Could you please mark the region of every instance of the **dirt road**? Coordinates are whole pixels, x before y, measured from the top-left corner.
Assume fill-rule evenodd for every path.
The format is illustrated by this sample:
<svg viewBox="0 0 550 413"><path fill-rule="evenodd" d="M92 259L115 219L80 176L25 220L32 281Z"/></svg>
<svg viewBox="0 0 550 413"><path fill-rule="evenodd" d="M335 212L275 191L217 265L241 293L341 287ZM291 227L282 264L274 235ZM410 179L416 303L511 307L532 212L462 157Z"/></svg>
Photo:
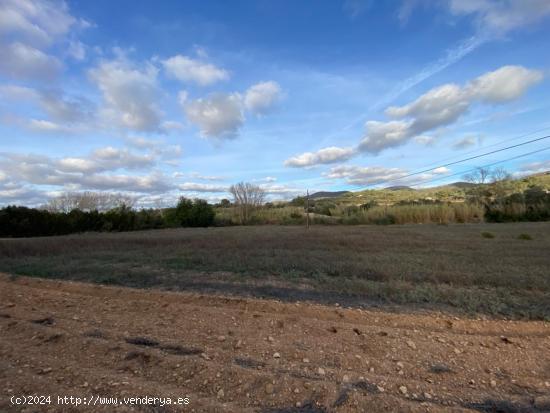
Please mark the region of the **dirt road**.
<svg viewBox="0 0 550 413"><path fill-rule="evenodd" d="M470 320L437 313L415 314L392 313L307 304L142 290L23 278L12 280L6 275L0 275L0 412L131 411L154 412L190 411L201 412L477 412L533 412L550 411L550 323ZM152 397L189 398L187 405L130 405L126 399L118 408L111 405L59 405L57 396L71 396L98 402L97 397ZM51 403L39 406L13 406L9 398L29 394L51 396Z"/></svg>

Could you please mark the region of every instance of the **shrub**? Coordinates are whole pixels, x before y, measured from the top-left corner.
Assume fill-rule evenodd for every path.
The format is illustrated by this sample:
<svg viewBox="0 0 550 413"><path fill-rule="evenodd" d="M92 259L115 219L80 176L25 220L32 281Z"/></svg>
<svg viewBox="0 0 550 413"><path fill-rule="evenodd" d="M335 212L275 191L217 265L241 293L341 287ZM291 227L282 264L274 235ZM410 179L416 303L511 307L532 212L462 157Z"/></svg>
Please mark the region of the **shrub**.
<svg viewBox="0 0 550 413"><path fill-rule="evenodd" d="M491 239L495 238L495 235L489 232L482 232L481 235L482 237L487 239Z"/></svg>
<svg viewBox="0 0 550 413"><path fill-rule="evenodd" d="M531 240L533 239L529 234L523 233L518 236L518 239L523 240Z"/></svg>

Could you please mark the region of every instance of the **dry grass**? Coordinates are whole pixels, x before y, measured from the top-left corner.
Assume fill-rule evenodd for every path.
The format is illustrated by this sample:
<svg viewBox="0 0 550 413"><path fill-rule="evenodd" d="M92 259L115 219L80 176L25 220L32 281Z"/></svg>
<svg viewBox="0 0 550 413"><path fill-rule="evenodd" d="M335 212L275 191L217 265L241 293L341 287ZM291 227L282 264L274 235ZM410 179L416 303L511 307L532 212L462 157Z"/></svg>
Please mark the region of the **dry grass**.
<svg viewBox="0 0 550 413"><path fill-rule="evenodd" d="M0 271L26 275L107 283L137 287L161 287L175 289L212 285L223 289L225 284L248 286L269 283L322 292L328 300L332 294L347 294L354 297L354 302L403 304L434 308L454 308L465 312L538 319L550 317L550 223L515 223L503 224L372 226L318 226L306 231L303 227L283 226L263 226L165 230L111 234L86 234L60 237L0 240ZM489 240L479 235L485 231L494 234L496 238ZM534 240L528 242L517 238L526 233Z"/></svg>

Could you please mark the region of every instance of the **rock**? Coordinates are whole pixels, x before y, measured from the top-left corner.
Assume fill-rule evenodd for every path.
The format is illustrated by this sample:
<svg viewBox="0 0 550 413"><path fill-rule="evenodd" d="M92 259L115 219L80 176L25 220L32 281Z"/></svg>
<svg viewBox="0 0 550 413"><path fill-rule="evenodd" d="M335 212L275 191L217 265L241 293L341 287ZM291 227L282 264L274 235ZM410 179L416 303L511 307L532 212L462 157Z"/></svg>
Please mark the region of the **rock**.
<svg viewBox="0 0 550 413"><path fill-rule="evenodd" d="M236 349L240 349L242 346L242 340L239 340L235 343L234 348Z"/></svg>
<svg viewBox="0 0 550 413"><path fill-rule="evenodd" d="M272 336L268 336L267 340L270 342L274 342L274 338Z"/></svg>
<svg viewBox="0 0 550 413"><path fill-rule="evenodd" d="M273 354L273 358L275 358L279 359L281 357L280 353L276 352Z"/></svg>
<svg viewBox="0 0 550 413"><path fill-rule="evenodd" d="M534 399L534 407L542 411L545 411L550 410L550 396L539 396Z"/></svg>
<svg viewBox="0 0 550 413"><path fill-rule="evenodd" d="M319 367L317 372L319 373L317 374L324 376L325 374L325 370L323 368Z"/></svg>
<svg viewBox="0 0 550 413"><path fill-rule="evenodd" d="M217 398L220 399L224 397L224 391L225 390L221 389L217 392Z"/></svg>
<svg viewBox="0 0 550 413"><path fill-rule="evenodd" d="M219 342L224 342L226 339L226 337L222 335L220 336L218 336L217 339Z"/></svg>
<svg viewBox="0 0 550 413"><path fill-rule="evenodd" d="M300 392L299 388L295 388L294 391L295 394L299 394Z"/></svg>
<svg viewBox="0 0 550 413"><path fill-rule="evenodd" d="M374 367L370 367L369 370L370 373L374 373L375 370Z"/></svg>
<svg viewBox="0 0 550 413"><path fill-rule="evenodd" d="M404 367L404 364L403 363L399 361L399 362L396 363L397 367L401 369L405 368Z"/></svg>
<svg viewBox="0 0 550 413"><path fill-rule="evenodd" d="M386 391L385 390L383 387L379 386L377 386L377 390L382 393Z"/></svg>
<svg viewBox="0 0 550 413"><path fill-rule="evenodd" d="M432 395L430 393L426 392L425 391L423 395L424 397L424 398L429 400L432 399Z"/></svg>
<svg viewBox="0 0 550 413"><path fill-rule="evenodd" d="M266 383L265 390L266 394L273 394L274 390L274 388L273 384L269 383L267 385Z"/></svg>
<svg viewBox="0 0 550 413"><path fill-rule="evenodd" d="M416 348L416 346L414 342L410 340L409 339L406 343L410 348L415 350Z"/></svg>
<svg viewBox="0 0 550 413"><path fill-rule="evenodd" d="M403 385L399 387L399 391L403 394L406 395L408 392L408 390L406 386Z"/></svg>
<svg viewBox="0 0 550 413"><path fill-rule="evenodd" d="M490 386L494 388L498 385L497 384L495 380L491 380L490 382Z"/></svg>
<svg viewBox="0 0 550 413"><path fill-rule="evenodd" d="M308 363L311 361L307 358L303 358L303 363Z"/></svg>
<svg viewBox="0 0 550 413"><path fill-rule="evenodd" d="M342 380L344 383L348 383L350 380L349 376L348 375L344 375L342 379Z"/></svg>

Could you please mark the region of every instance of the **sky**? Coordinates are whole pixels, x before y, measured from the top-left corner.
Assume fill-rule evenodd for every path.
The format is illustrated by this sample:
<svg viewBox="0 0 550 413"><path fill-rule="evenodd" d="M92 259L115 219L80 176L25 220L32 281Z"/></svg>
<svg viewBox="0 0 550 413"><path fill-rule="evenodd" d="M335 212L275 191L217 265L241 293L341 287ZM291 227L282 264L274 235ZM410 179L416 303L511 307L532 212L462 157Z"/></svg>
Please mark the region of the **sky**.
<svg viewBox="0 0 550 413"><path fill-rule="evenodd" d="M180 196L216 201L229 197L228 186L242 180L262 186L270 199L290 199L308 191L358 190L396 185L431 186L456 181L471 168L496 163L516 176L550 170L550 138L444 168L440 165L550 135L550 0L257 0L143 1L0 0L0 204L40 205L64 192L87 191L123 192L135 196L141 206L173 205ZM411 176L406 175L431 168L426 172Z"/></svg>

